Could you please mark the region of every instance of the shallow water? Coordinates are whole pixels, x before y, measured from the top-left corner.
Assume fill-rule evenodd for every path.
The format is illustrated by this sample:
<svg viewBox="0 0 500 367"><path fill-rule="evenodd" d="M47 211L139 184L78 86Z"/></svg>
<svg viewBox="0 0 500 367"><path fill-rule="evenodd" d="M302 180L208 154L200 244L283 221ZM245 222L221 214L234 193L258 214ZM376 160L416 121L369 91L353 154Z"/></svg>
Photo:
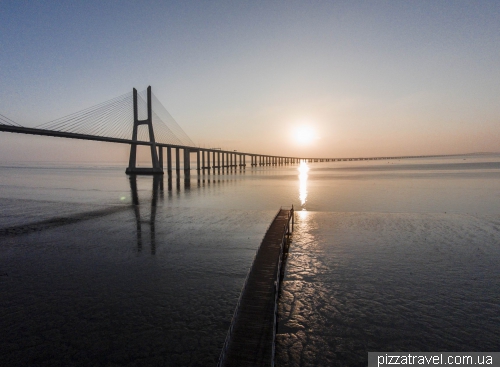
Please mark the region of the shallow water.
<svg viewBox="0 0 500 367"><path fill-rule="evenodd" d="M288 259L279 308L281 317L277 340L278 366L366 366L368 351L393 352L444 352L497 351L500 344L500 216L480 216L460 214L428 213L346 213L300 212Z"/></svg>
<svg viewBox="0 0 500 367"><path fill-rule="evenodd" d="M215 177L210 184L193 180L191 189L182 179L177 190L175 178L170 192L168 180L154 183L152 177L138 177L136 194L122 170L89 172L85 169L40 171L24 169L10 176L2 174L4 198L0 199L2 210L0 234L0 292L2 296L0 311L0 352L3 362L10 366L98 365L180 365L206 366L216 363L249 265L275 210L254 210L243 207L219 207L218 200L225 190L234 188L236 178ZM135 193L139 202L137 207L132 204ZM198 206L192 201L205 202Z"/></svg>
<svg viewBox="0 0 500 367"><path fill-rule="evenodd" d="M498 263L500 203L500 156L460 158L361 162L312 163L305 166L262 167L197 177L155 180L150 176L129 180L122 167L55 166L35 167L15 165L0 166L0 330L0 354L7 365L120 365L124 366L179 365L215 365L244 279L266 229L279 207L293 205L301 211L293 237L282 299L278 357L280 365L317 365L318 361L343 365L361 361L369 347L416 350L435 345L463 350L479 328L489 324L498 328ZM485 337L500 346L498 333L485 326ZM443 296L451 288L456 290L448 297ZM460 319L468 322L461 330ZM389 335L381 339L381 330ZM374 339L387 342L373 344Z"/></svg>

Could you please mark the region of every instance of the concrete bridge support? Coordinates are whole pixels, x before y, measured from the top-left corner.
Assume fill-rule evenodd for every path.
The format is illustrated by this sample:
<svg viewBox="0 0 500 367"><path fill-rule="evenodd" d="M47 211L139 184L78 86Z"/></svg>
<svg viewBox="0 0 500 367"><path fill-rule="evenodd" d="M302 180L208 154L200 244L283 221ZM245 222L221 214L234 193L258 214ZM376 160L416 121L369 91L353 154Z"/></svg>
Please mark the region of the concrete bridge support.
<svg viewBox="0 0 500 367"><path fill-rule="evenodd" d="M186 148L184 148L184 162L183 167L184 165L184 170L185 174L190 172L190 150Z"/></svg>
<svg viewBox="0 0 500 367"><path fill-rule="evenodd" d="M176 171L178 175L180 171L180 149L178 148L176 148Z"/></svg>
<svg viewBox="0 0 500 367"><path fill-rule="evenodd" d="M159 165L162 170L163 170L163 147L158 147L158 155Z"/></svg>
<svg viewBox="0 0 500 367"><path fill-rule="evenodd" d="M134 121L132 137L132 141L137 141L138 129L139 125L147 125L149 134L150 148L151 152L152 168L140 168L136 167L137 149L137 144L132 143L131 146L129 161L129 165L125 172L128 174L163 174L163 169L158 158L157 150L152 123L151 91L151 87L148 85L147 92L147 114L148 116L146 120L138 120L137 94L137 90L133 88L133 105Z"/></svg>
<svg viewBox="0 0 500 367"><path fill-rule="evenodd" d="M172 169L172 154L171 147L167 147L167 171L169 175L171 175Z"/></svg>

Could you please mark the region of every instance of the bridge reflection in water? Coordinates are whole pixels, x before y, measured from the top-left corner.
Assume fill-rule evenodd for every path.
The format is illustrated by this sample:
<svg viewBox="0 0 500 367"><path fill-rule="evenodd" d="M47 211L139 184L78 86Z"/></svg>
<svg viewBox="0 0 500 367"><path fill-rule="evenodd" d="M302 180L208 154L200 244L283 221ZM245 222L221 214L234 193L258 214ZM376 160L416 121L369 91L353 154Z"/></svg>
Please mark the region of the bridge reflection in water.
<svg viewBox="0 0 500 367"><path fill-rule="evenodd" d="M137 248L139 252L142 251L144 241L143 238L143 225L149 226L150 232L149 239L150 237L151 254L156 254L156 242L155 225L158 203L164 199L164 175L160 174L155 174L148 176L141 176L141 180L152 176L152 184L149 219L144 219L145 214L141 215L139 193L137 182L138 175L130 174L129 179L131 195L131 203L133 208L136 221L137 243ZM189 190L191 187L191 178L189 174L183 177L184 190ZM173 191L173 178L169 176L167 179L167 189L169 192ZM175 179L175 184L177 192L181 190L181 179L178 175ZM198 186L201 186L201 180L198 178ZM146 205L142 205L144 209Z"/></svg>
<svg viewBox="0 0 500 367"><path fill-rule="evenodd" d="M136 222L137 246L138 252L142 251L143 242L142 235L142 224L148 224L150 228L150 238L151 254L155 254L156 252L155 223L159 192L161 192L161 198L163 199L164 192L163 187L163 175L153 175L151 200L149 220L143 221L141 217L138 190L137 189L137 175L129 175L129 179L131 192L132 205L133 205Z"/></svg>
<svg viewBox="0 0 500 367"><path fill-rule="evenodd" d="M20 236L66 226L89 220L102 218L110 215L122 213L128 211L132 208L134 213L136 223L137 251L142 251L143 245L146 239L147 227L149 225L149 240L151 248L151 254L156 254L156 240L155 225L157 213L157 208L164 198L164 181L167 180L167 189L169 193L174 191L173 182L175 180L175 191L180 193L183 187L185 192L191 189L191 179L190 175L186 175L182 179L178 176L175 178L170 177L166 178L163 174L153 174L155 175L141 176L141 180L147 180L151 177L151 181L152 187L150 201L150 206L148 209L146 198L139 199L138 179L137 175L129 175L129 179L131 198L131 205L120 205L102 206L98 209L73 213L64 215L54 216L42 220L3 227L0 227L0 238ZM221 179L215 180L209 180L208 177L202 179L198 178L197 183L197 187L203 187L206 182L221 183ZM147 212L149 209L149 216Z"/></svg>
<svg viewBox="0 0 500 367"><path fill-rule="evenodd" d="M143 235L144 225L149 226L149 235L151 250L151 254L156 254L156 241L155 224L157 212L157 207L164 199L165 193L164 186L164 181L167 180L167 188L168 192L173 192L173 182L175 179L175 187L177 192L180 192L182 188L181 181L183 184L184 191L191 190L191 175L187 174L181 179L178 175L173 179L169 174L168 178L161 174L156 174L145 176L141 175L129 174L129 179L131 195L131 201L136 221L137 245L137 250L141 252L145 241ZM137 181L139 176L143 180L152 177L151 185L152 184L150 205L149 212L149 218L144 212L148 206L140 203L138 186ZM212 181L209 177L200 179L198 175L197 180L197 187L212 183L221 183L220 178ZM143 212L141 216L141 205L143 208Z"/></svg>

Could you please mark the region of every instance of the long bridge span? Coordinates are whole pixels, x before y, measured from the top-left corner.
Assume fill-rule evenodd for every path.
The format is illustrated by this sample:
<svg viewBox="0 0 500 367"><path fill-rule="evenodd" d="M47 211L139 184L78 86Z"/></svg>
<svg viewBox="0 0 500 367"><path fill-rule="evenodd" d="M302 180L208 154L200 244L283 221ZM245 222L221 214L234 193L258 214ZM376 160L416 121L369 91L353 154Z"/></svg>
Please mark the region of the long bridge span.
<svg viewBox="0 0 500 367"><path fill-rule="evenodd" d="M445 155L364 157L336 158L301 157L280 156L197 147L170 115L148 86L146 91L140 93L134 88L132 92L64 117L33 127L25 127L7 117L0 114L0 131L7 132L97 141L130 145L129 165L126 170L126 174L164 174L164 161L166 161L167 171L170 175L173 168L173 151L175 151L175 170L180 171L181 149L183 158L183 170L188 174L191 169L191 154L196 154L196 168L198 172L212 169L217 170L236 167L245 168L248 162L251 166L270 166L299 163L300 161L317 162L380 160L431 157L441 157ZM151 153L151 167L137 167L137 146L149 146ZM143 118L139 119L140 114Z"/></svg>

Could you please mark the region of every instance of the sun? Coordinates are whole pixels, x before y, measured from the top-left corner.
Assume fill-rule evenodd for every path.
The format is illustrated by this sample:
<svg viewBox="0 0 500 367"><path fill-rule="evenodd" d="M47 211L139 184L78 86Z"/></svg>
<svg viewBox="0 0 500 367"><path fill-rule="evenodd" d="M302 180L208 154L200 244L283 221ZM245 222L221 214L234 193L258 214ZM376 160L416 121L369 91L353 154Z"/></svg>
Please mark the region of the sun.
<svg viewBox="0 0 500 367"><path fill-rule="evenodd" d="M315 130L310 126L305 125L303 126L296 127L293 133L293 137L296 143L302 145L309 145L315 141L317 137Z"/></svg>

